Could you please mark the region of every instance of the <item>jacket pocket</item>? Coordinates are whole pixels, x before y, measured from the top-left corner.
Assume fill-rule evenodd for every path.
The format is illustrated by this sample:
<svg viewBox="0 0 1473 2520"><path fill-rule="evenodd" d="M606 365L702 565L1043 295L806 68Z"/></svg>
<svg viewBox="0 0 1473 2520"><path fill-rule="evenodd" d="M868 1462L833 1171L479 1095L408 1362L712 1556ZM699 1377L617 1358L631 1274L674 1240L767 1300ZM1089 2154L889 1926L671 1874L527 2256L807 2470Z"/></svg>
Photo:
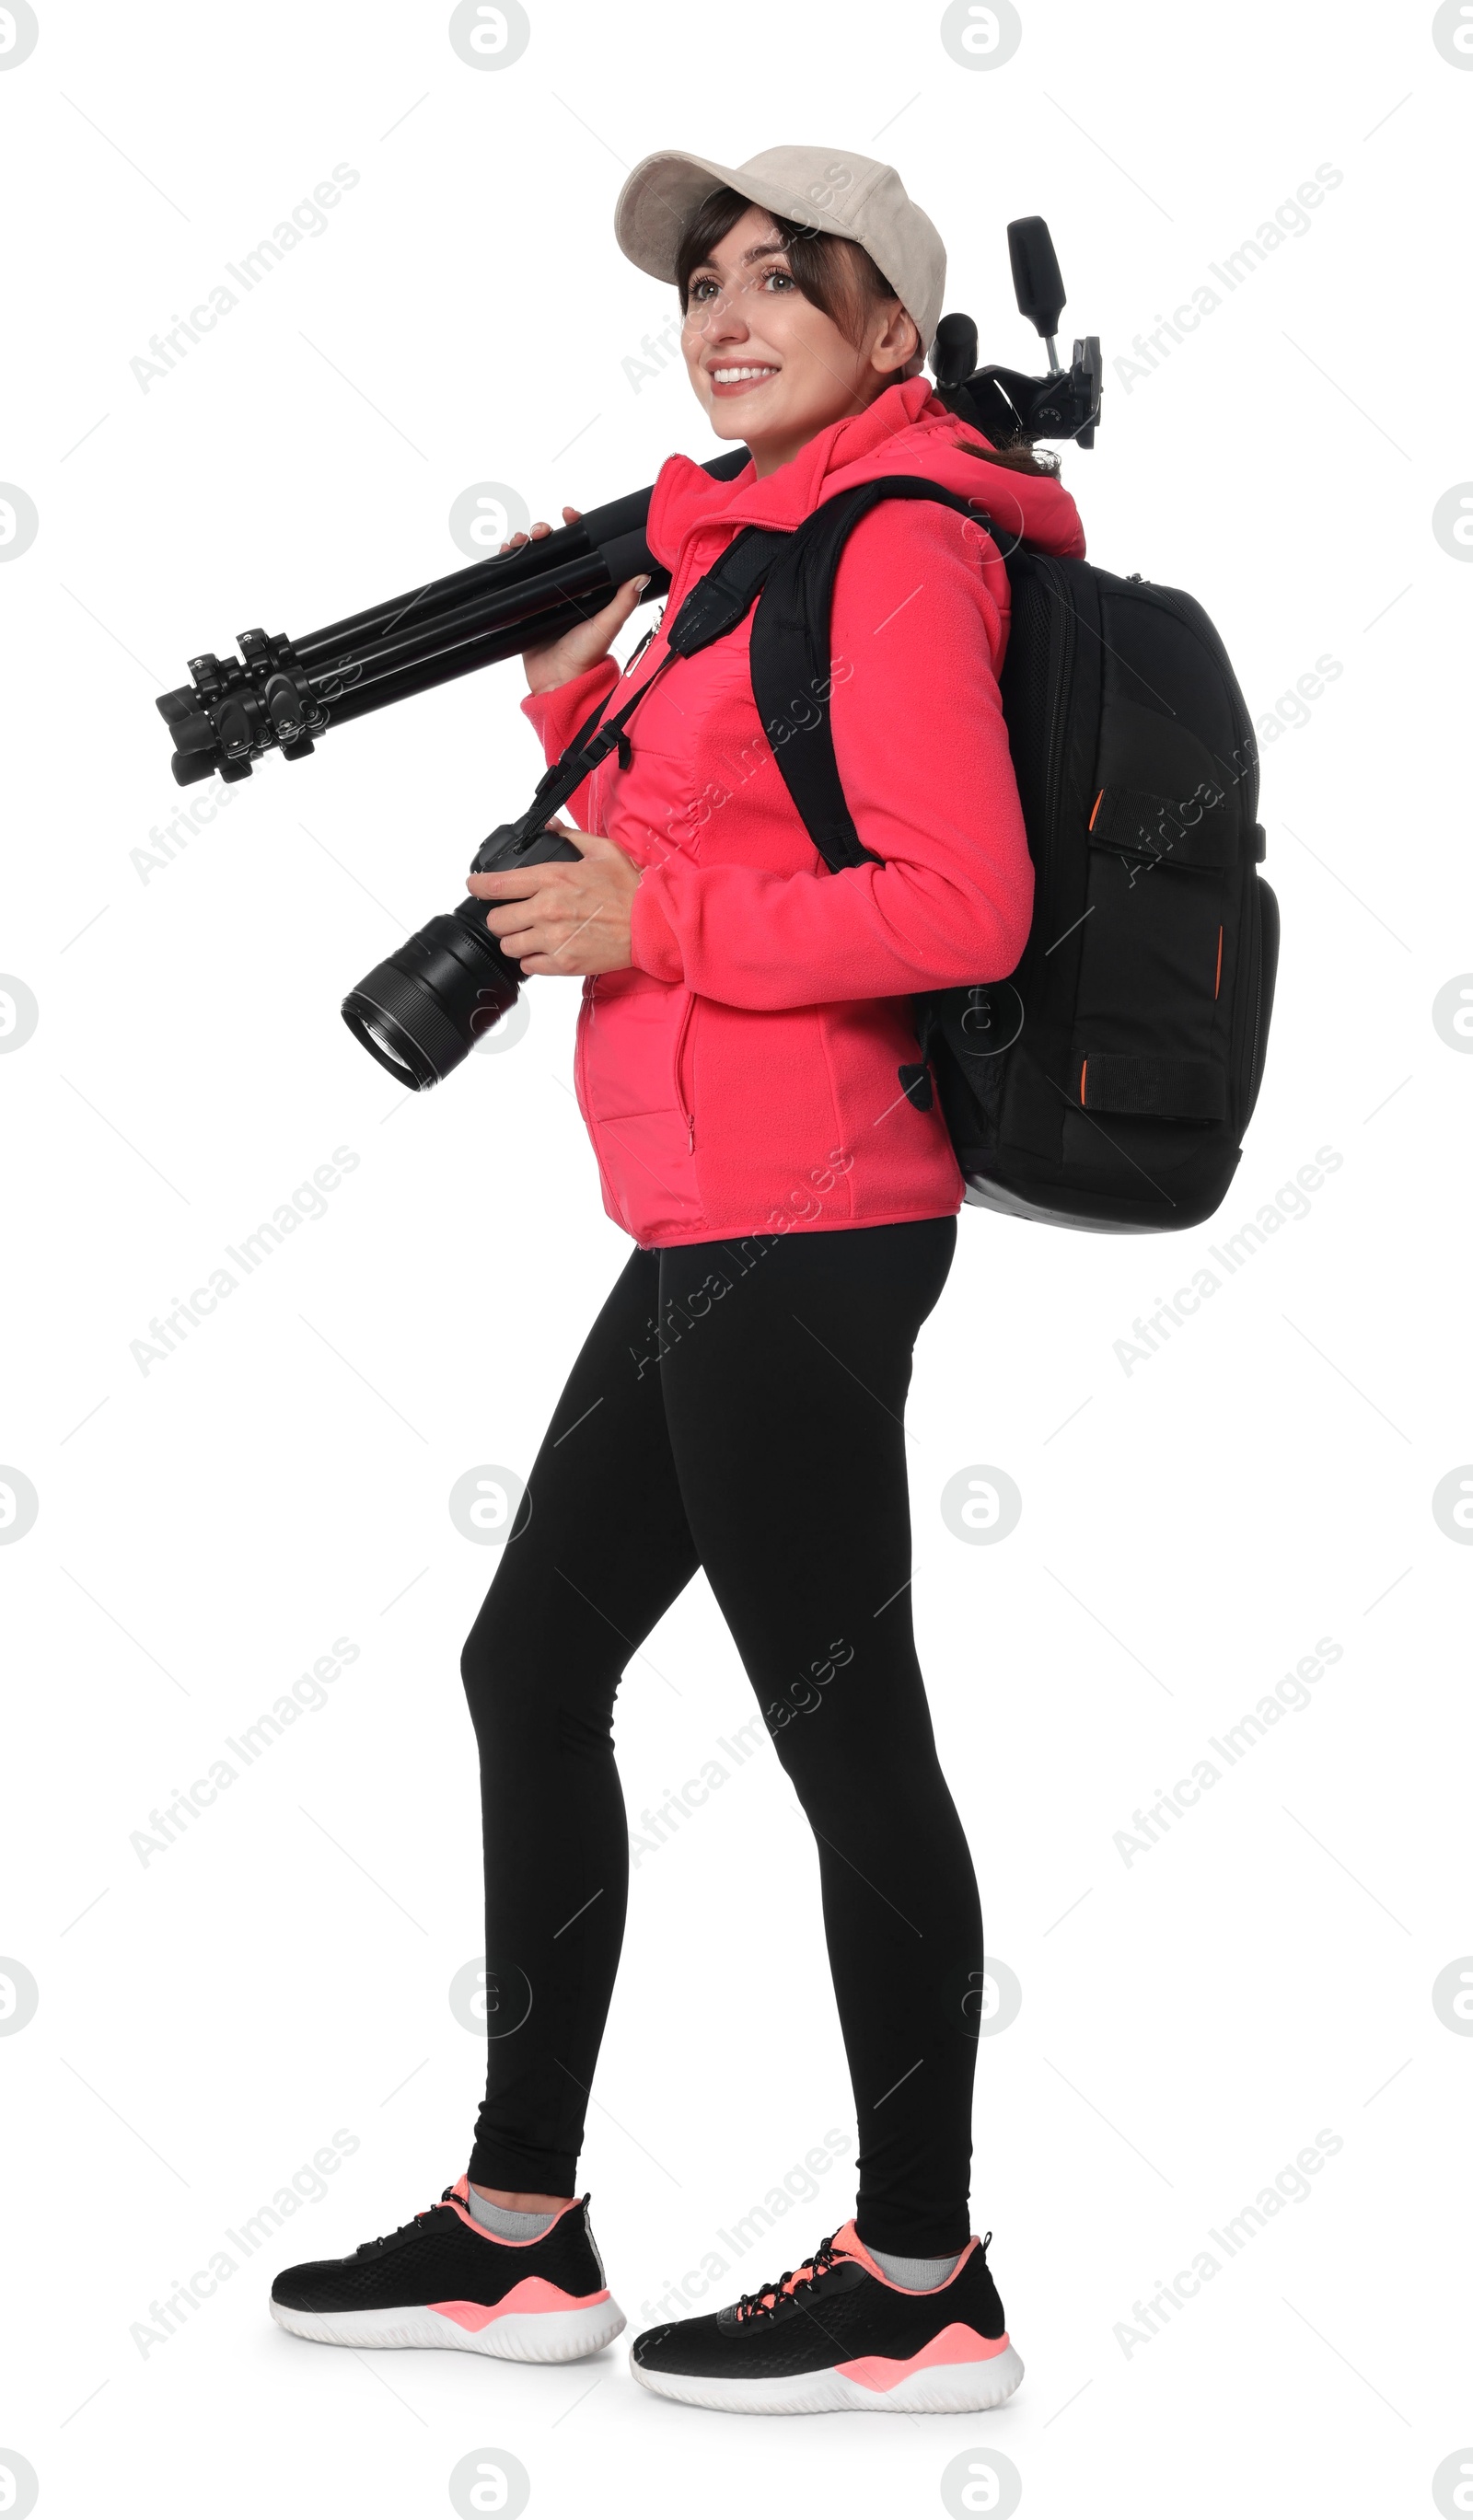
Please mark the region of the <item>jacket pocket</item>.
<svg viewBox="0 0 1473 2520"><path fill-rule="evenodd" d="M700 1222L701 1203L691 1148L692 1120L683 1097L681 1047L694 1002L678 985L656 981L633 969L599 975L582 1010L578 1086L580 1102L603 1178L607 1211L642 1243Z"/></svg>

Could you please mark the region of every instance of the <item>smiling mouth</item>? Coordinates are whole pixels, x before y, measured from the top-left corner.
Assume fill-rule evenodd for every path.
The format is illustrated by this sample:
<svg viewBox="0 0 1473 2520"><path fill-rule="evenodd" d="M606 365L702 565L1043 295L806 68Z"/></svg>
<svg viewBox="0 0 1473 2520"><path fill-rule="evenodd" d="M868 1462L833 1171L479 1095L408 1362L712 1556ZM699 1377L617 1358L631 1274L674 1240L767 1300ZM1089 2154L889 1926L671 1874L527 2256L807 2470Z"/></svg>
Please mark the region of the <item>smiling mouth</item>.
<svg viewBox="0 0 1473 2520"><path fill-rule="evenodd" d="M713 392L727 394L743 392L764 383L779 372L771 365L730 364L709 369Z"/></svg>

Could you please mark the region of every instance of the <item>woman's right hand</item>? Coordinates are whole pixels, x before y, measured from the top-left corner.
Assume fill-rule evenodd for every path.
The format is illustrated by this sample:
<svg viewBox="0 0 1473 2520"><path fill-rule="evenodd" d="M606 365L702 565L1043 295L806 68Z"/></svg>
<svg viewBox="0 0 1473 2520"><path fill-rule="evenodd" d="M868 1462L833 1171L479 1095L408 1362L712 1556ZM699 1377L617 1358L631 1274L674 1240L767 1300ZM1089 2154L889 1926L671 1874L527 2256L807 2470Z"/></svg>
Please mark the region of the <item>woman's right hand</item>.
<svg viewBox="0 0 1473 2520"><path fill-rule="evenodd" d="M524 662L529 691L535 694L547 693L587 671L607 653L613 640L632 612L650 579L640 575L622 584L609 606L552 641L525 650ZM553 529L546 521L537 521L529 534L519 532L498 547L504 553L545 536ZM565 524L577 522L582 513L565 505L562 512Z"/></svg>

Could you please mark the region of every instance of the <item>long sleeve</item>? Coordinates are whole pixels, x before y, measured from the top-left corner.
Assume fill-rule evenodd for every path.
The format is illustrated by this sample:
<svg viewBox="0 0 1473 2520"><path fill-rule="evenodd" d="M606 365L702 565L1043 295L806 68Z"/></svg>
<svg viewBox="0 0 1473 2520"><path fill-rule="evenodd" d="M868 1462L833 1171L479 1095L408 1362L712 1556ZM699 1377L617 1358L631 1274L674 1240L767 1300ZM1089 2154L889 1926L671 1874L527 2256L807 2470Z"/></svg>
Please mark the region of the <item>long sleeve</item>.
<svg viewBox="0 0 1473 2520"><path fill-rule="evenodd" d="M637 968L733 1007L760 1010L883 997L1004 975L1014 968L1029 934L1034 880L997 682L1006 630L981 565L992 550L970 521L941 507L899 502L881 504L854 529L837 568L833 602L833 733L838 766L858 836L884 863L785 874L738 864L698 865L676 851L644 872L632 910L632 955Z"/></svg>
<svg viewBox="0 0 1473 2520"><path fill-rule="evenodd" d="M542 694L529 694L520 705L541 741L546 762L552 765L592 711L614 692L621 671L613 656L606 656L582 674ZM604 826L598 815L597 791L600 774L596 771L575 790L561 814L578 829L602 832Z"/></svg>

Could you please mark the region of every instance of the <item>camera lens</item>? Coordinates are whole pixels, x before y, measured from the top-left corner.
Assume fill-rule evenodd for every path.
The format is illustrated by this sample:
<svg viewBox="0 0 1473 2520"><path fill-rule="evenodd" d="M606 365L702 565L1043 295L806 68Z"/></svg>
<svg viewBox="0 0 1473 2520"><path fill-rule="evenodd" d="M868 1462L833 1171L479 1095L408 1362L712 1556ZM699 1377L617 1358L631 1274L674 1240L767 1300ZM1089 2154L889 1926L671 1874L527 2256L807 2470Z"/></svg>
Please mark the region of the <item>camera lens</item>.
<svg viewBox="0 0 1473 2520"><path fill-rule="evenodd" d="M392 1071L413 1078L415 1071L412 1061L408 1057L401 1056L389 1032L387 1018L365 1018L363 1029L368 1045Z"/></svg>
<svg viewBox="0 0 1473 2520"><path fill-rule="evenodd" d="M505 957L486 923L487 904L474 897L430 923L373 971L343 1001L342 1013L353 1035L386 1070L416 1091L426 1091L450 1073L519 997L523 976L519 964ZM580 854L571 840L542 827L529 832L520 824L499 825L483 842L472 863L473 873L499 872L576 858Z"/></svg>
<svg viewBox="0 0 1473 2520"><path fill-rule="evenodd" d="M434 921L366 976L342 1004L343 1017L360 1044L399 1082L423 1093L447 1076L466 1057L481 1033L514 1003L520 990L521 972L506 963L484 923L484 905L474 900Z"/></svg>

